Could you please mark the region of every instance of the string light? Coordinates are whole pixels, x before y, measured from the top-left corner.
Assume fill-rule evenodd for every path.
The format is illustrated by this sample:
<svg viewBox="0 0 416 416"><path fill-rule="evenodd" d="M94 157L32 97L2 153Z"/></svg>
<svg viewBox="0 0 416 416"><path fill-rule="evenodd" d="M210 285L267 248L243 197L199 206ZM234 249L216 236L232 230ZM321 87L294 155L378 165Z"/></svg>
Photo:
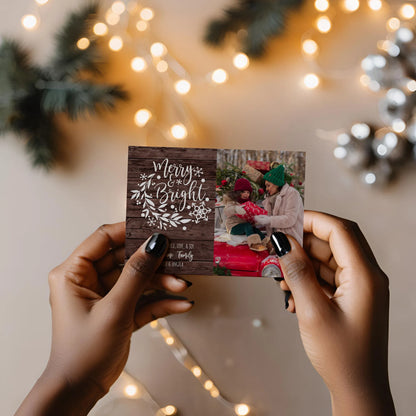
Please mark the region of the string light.
<svg viewBox="0 0 416 416"><path fill-rule="evenodd" d="M245 404L241 403L243 404L239 404L235 405L235 411L236 415L241 416L245 416L249 414L250 410L249 406Z"/></svg>
<svg viewBox="0 0 416 416"><path fill-rule="evenodd" d="M163 56L167 53L167 49L165 45L163 43L159 42L156 42L151 45L150 50L151 53L154 58L159 58Z"/></svg>
<svg viewBox="0 0 416 416"><path fill-rule="evenodd" d="M386 26L387 30L391 32L393 32L400 28L400 21L398 18L394 17L388 19Z"/></svg>
<svg viewBox="0 0 416 416"><path fill-rule="evenodd" d="M415 15L415 9L413 5L409 4L405 4L400 8L399 13L403 19L412 19Z"/></svg>
<svg viewBox="0 0 416 416"><path fill-rule="evenodd" d="M317 88L320 83L320 79L319 78L316 74L312 73L310 73L304 76L303 82L306 88L310 89L314 89Z"/></svg>
<svg viewBox="0 0 416 416"><path fill-rule="evenodd" d="M302 49L306 54L310 55L314 55L318 50L318 45L314 40L310 39L306 39L302 44Z"/></svg>
<svg viewBox="0 0 416 416"><path fill-rule="evenodd" d="M142 108L135 113L134 120L135 124L140 127L144 127L149 121L152 117L152 113L147 109L146 108Z"/></svg>
<svg viewBox="0 0 416 416"><path fill-rule="evenodd" d="M136 72L140 72L144 71L147 67L147 64L144 58L140 57L136 57L131 60L131 68Z"/></svg>
<svg viewBox="0 0 416 416"><path fill-rule="evenodd" d="M153 19L154 17L154 11L150 8L146 7L142 9L140 13L140 16L143 21L149 21Z"/></svg>
<svg viewBox="0 0 416 416"><path fill-rule="evenodd" d="M226 82L228 78L228 76L227 72L223 69L219 68L219 69L214 70L211 77L212 81L217 84L222 84Z"/></svg>
<svg viewBox="0 0 416 416"><path fill-rule="evenodd" d="M167 416L177 415L177 410L175 406L171 405L168 405L162 409L163 414Z"/></svg>
<svg viewBox="0 0 416 416"><path fill-rule="evenodd" d="M36 28L38 24L38 19L33 15L30 14L23 16L21 22L23 26L26 30L32 30Z"/></svg>
<svg viewBox="0 0 416 416"><path fill-rule="evenodd" d="M140 20L136 23L136 29L140 32L146 31L148 27L148 23L144 21Z"/></svg>
<svg viewBox="0 0 416 416"><path fill-rule="evenodd" d="M188 81L184 79L181 79L174 84L174 87L177 93L181 95L185 95L190 91L191 87L191 83Z"/></svg>
<svg viewBox="0 0 416 416"><path fill-rule="evenodd" d="M233 59L233 64L237 69L242 70L246 69L249 65L249 59L247 55L243 53L239 53L235 55Z"/></svg>
<svg viewBox="0 0 416 416"><path fill-rule="evenodd" d="M167 71L169 69L169 65L168 64L165 60L161 60L156 64L156 68L158 72L162 73Z"/></svg>
<svg viewBox="0 0 416 416"><path fill-rule="evenodd" d="M112 4L111 9L115 14L119 15L123 14L126 8L124 3L121 1L117 1Z"/></svg>
<svg viewBox="0 0 416 416"><path fill-rule="evenodd" d="M44 5L49 1L47 0L36 0L36 4L37 3L42 6L43 5Z"/></svg>
<svg viewBox="0 0 416 416"><path fill-rule="evenodd" d="M369 8L374 11L377 11L381 9L382 7L382 1L380 0L369 0L368 3Z"/></svg>
<svg viewBox="0 0 416 416"><path fill-rule="evenodd" d="M117 36L112 36L109 42L109 48L113 51L118 51L122 49L123 45L123 41L121 37Z"/></svg>
<svg viewBox="0 0 416 416"><path fill-rule="evenodd" d="M97 22L93 27L93 32L98 36L103 36L107 34L108 32L108 28L106 24L101 22Z"/></svg>
<svg viewBox="0 0 416 416"><path fill-rule="evenodd" d="M151 322L150 327L159 332L159 333L163 338L170 337L174 338L175 342L169 347L175 357L184 367L188 369L201 384L206 391L208 391L211 397L220 401L224 405L233 410L236 415L240 416L248 415L251 410L247 404L243 403L237 403L239 404L232 403L222 396L221 393L212 380L205 374L200 365L198 365L185 346L173 332L165 318L161 318Z"/></svg>
<svg viewBox="0 0 416 416"><path fill-rule="evenodd" d="M315 5L316 10L320 11L321 12L325 12L329 7L329 1L327 0L315 0L314 7Z"/></svg>
<svg viewBox="0 0 416 416"><path fill-rule="evenodd" d="M344 10L347 12L353 12L359 9L360 4L359 0L344 0L343 5Z"/></svg>
<svg viewBox="0 0 416 416"><path fill-rule="evenodd" d="M320 16L316 21L316 26L320 33L327 33L331 30L332 24L328 16Z"/></svg>
<svg viewBox="0 0 416 416"><path fill-rule="evenodd" d="M120 15L119 15L115 13L110 9L111 10L108 10L105 16L105 19L108 24L112 26L116 25L119 23L120 19Z"/></svg>
<svg viewBox="0 0 416 416"><path fill-rule="evenodd" d="M138 387L134 384L128 384L124 389L124 394L129 397L138 397L138 391L139 393Z"/></svg>
<svg viewBox="0 0 416 416"><path fill-rule="evenodd" d="M84 38L79 39L77 42L77 46L80 50L84 50L88 48L90 44L90 43L89 39L84 37Z"/></svg>
<svg viewBox="0 0 416 416"><path fill-rule="evenodd" d="M186 128L182 123L178 123L174 125L173 125L170 130L171 135L176 139L183 139L187 137L188 133Z"/></svg>

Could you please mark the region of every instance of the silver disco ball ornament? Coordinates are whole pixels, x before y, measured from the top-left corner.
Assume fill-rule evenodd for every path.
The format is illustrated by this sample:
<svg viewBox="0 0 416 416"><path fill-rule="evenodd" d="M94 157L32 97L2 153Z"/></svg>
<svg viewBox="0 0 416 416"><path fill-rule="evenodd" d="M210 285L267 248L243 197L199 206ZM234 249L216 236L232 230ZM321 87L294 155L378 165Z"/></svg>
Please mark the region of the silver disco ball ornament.
<svg viewBox="0 0 416 416"><path fill-rule="evenodd" d="M371 168L364 170L361 174L361 179L363 183L369 186L382 187L388 184L391 180L393 176L393 168L387 160L378 160L375 164L371 166Z"/></svg>
<svg viewBox="0 0 416 416"><path fill-rule="evenodd" d="M408 140L402 135L391 130L387 128L382 128L375 132L375 137L372 143L373 152L376 158L381 159L387 160L394 164L399 163L405 160L409 154L410 149Z"/></svg>
<svg viewBox="0 0 416 416"><path fill-rule="evenodd" d="M379 102L379 108L380 116L384 123L393 126L393 122L397 120L406 120L410 117L415 101L415 94L398 88L391 88L387 90L385 97Z"/></svg>
<svg viewBox="0 0 416 416"><path fill-rule="evenodd" d="M382 89L390 88L396 85L397 80L407 76L407 70L401 61L388 55L380 54L372 54L364 58L361 62L361 67L369 79L369 81L365 84L373 91L378 91Z"/></svg>

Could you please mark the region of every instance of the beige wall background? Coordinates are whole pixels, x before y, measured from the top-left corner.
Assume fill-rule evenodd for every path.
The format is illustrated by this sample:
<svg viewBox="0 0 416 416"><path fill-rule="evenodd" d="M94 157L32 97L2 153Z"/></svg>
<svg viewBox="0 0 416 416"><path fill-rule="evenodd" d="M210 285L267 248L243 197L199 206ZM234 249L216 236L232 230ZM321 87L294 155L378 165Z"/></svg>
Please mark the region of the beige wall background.
<svg viewBox="0 0 416 416"><path fill-rule="evenodd" d="M416 219L415 166L405 169L396 184L384 190L367 188L332 157L334 142L317 138L317 129L328 131L349 126L358 121L379 122L377 108L378 96L363 89L358 83L360 58L376 50L376 41L384 37L387 10L371 14L366 7L353 15L337 16L336 27L322 47L322 63L325 68L351 68L340 81L326 80L316 91L306 91L299 86L299 80L310 68L302 59L299 49L301 35L312 25L312 8L310 3L289 20L285 35L272 43L267 57L234 77L224 86L196 85L185 100L199 127L201 133L176 145L190 146L258 149L301 150L307 152L305 208L325 211L357 220L391 281L390 362L391 385L399 415L414 415L414 386L416 339L414 329L416 307L414 262ZM109 79L124 83L133 93L133 101L119 105L116 113L73 123L61 119L71 160L70 166L60 167L48 174L32 168L21 141L9 134L0 140L0 274L1 278L0 305L1 415L12 414L43 369L49 354L51 320L48 299L47 275L50 269L65 259L76 245L101 224L124 220L128 144L173 145L155 136L146 137L132 122L133 112L153 99L157 81L147 82L129 71L122 55L112 54ZM283 295L274 282L264 279L228 278L194 278L189 297L197 302L189 314L170 318L171 325L224 395L233 402L247 402L255 408L257 416L330 414L329 396L324 385L307 360L298 335L296 317L284 312ZM134 335L127 369L144 383L160 404L174 403L183 415L229 415L233 413L211 397L175 359L161 339L148 327ZM210 49L200 41L206 22L231 2L223 0L187 0L169 1L156 0L145 3L155 8L154 32L191 74L200 78L216 67L229 65L230 57L227 52ZM42 25L31 35L20 27L20 17L31 11L34 2L29 0L0 3L1 34L19 39L31 50L36 61L44 63L53 51L52 34L61 26L68 13L85 2L51 0L41 11ZM262 319L262 327L254 328L252 319Z"/></svg>

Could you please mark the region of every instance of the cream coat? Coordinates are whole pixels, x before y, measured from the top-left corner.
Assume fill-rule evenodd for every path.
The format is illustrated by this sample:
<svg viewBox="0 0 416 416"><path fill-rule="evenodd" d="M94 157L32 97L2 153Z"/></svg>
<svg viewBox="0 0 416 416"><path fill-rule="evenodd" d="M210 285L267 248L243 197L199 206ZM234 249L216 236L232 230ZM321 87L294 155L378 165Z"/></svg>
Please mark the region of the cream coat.
<svg viewBox="0 0 416 416"><path fill-rule="evenodd" d="M271 218L271 223L266 227L268 236L270 236L272 232L279 231L292 236L302 245L303 243L303 225L304 209L301 197L297 190L287 184L285 184L279 193L265 198L263 205Z"/></svg>

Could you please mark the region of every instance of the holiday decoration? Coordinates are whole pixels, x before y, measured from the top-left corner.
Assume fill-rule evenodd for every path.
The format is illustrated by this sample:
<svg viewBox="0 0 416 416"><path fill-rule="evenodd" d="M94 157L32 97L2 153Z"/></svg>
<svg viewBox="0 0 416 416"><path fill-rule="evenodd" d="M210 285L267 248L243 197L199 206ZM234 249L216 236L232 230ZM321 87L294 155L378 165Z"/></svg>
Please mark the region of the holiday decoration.
<svg viewBox="0 0 416 416"><path fill-rule="evenodd" d="M0 47L0 89L1 93L0 110L0 132L4 133L10 131L27 139L26 147L32 158L33 165L50 169L59 157L60 137L54 116L65 112L73 121L84 114L95 114L98 108L113 109L117 100L126 99L127 95L122 88L116 85L99 84L86 78L86 74L96 77L99 73L104 60L98 51L96 39L87 39L90 34L97 15L97 5L88 5L79 12L71 14L56 38L56 48L55 55L46 67L39 67L30 62L29 53L13 40L4 40ZM23 22L32 21L27 16Z"/></svg>
<svg viewBox="0 0 416 416"><path fill-rule="evenodd" d="M263 56L266 50L266 45L268 40L279 35L284 32L287 15L293 9L298 8L303 4L303 0L238 0L238 5L226 9L223 17L213 21L208 25L205 36L205 41L209 44L216 46L222 45L225 41L228 35L232 33L236 35L241 45L242 51L250 57L257 58Z"/></svg>
<svg viewBox="0 0 416 416"><path fill-rule="evenodd" d="M241 208L242 206L246 212L244 215L236 214L239 218L246 220L247 222L254 223L254 217L257 215L268 215L267 211L263 209L254 203L250 201L241 204Z"/></svg>
<svg viewBox="0 0 416 416"><path fill-rule="evenodd" d="M361 65L364 72L361 78L361 83L373 92L383 91L386 95L379 101L379 111L381 120L385 123L386 127L376 128L364 123L357 123L352 126L350 131L339 134L337 138L337 146L334 151L335 157L342 160L351 168L360 174L362 180L365 184L382 186L388 184L395 177L398 170L415 156L416 152L415 127L416 105L416 41L414 27L407 22L402 22L397 18L390 18L387 23L389 34L386 39L378 42L380 53L369 55L362 60ZM413 10L413 17L415 11L412 5L407 10ZM404 18L410 14L401 13Z"/></svg>

